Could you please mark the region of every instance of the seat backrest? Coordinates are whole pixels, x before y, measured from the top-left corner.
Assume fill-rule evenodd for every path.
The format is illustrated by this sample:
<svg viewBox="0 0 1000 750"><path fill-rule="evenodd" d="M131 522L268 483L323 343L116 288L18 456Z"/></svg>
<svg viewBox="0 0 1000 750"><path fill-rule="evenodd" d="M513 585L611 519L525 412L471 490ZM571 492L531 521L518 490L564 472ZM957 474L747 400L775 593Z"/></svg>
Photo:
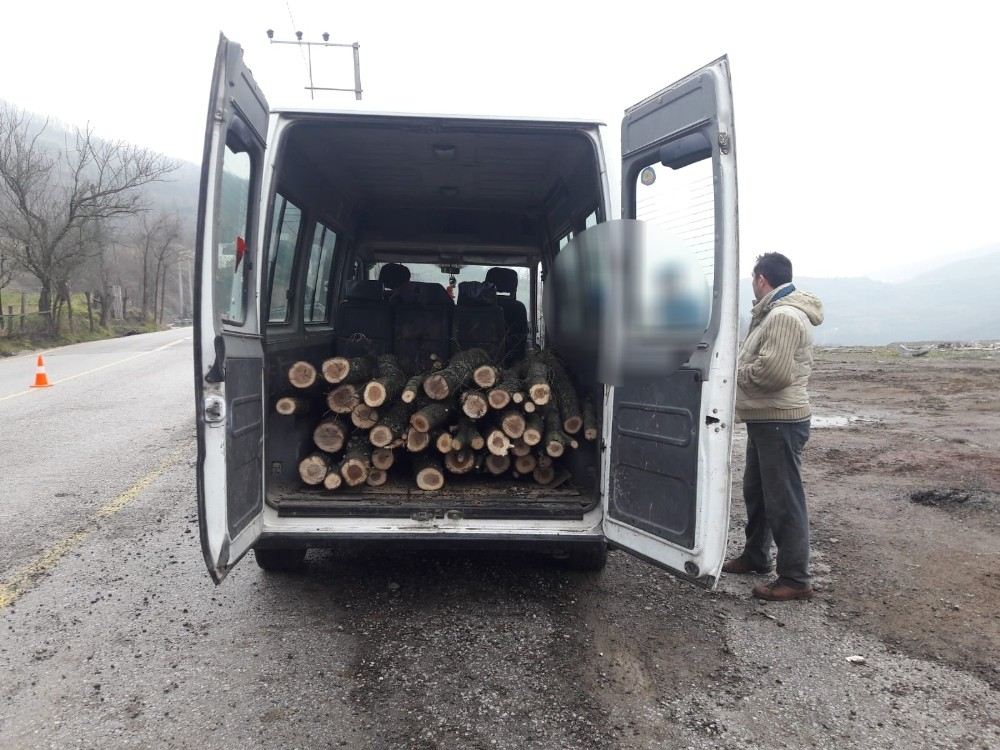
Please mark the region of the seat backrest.
<svg viewBox="0 0 1000 750"><path fill-rule="evenodd" d="M357 356L390 353L392 345L392 310L384 295L382 282L375 280L353 280L347 282L344 299L338 306L335 324L336 354L344 356Z"/></svg>
<svg viewBox="0 0 1000 750"><path fill-rule="evenodd" d="M505 339L503 347L503 364L507 366L524 358L529 330L527 311L524 304L516 299L518 276L514 269L498 267L493 267L487 273L485 279L497 288L497 302L503 311L505 328Z"/></svg>
<svg viewBox="0 0 1000 750"><path fill-rule="evenodd" d="M435 358L447 362L450 352L450 338L454 306L444 287L440 284L425 282L406 282L395 291L390 301L393 313L393 331L392 340L393 352L398 358L405 372L409 375L427 371L431 366Z"/></svg>
<svg viewBox="0 0 1000 750"><path fill-rule="evenodd" d="M490 356L492 361L499 363L504 352L506 331L503 311L497 302L496 289L493 284L473 281L465 281L458 284L458 303L455 309L452 328L452 353L473 348L483 348Z"/></svg>

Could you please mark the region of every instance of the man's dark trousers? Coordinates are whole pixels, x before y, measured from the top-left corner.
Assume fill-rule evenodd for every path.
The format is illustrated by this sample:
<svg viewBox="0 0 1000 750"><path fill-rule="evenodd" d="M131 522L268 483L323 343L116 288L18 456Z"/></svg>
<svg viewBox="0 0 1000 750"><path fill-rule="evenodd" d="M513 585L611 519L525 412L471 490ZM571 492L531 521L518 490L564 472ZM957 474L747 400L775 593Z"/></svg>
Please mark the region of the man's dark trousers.
<svg viewBox="0 0 1000 750"><path fill-rule="evenodd" d="M809 526L805 495L801 479L801 452L809 437L810 423L809 419L799 422L747 422L748 438L743 490L747 512L746 543L743 556L752 567L763 569L768 568L771 539L777 544L777 571L779 579L794 586L809 585Z"/></svg>

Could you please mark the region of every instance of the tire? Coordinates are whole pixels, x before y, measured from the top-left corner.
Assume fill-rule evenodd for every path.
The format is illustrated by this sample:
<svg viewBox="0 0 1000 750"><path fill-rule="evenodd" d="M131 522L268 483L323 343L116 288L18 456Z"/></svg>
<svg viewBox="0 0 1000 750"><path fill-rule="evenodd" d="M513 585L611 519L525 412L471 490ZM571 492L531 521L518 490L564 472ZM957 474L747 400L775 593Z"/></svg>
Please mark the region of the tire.
<svg viewBox="0 0 1000 750"><path fill-rule="evenodd" d="M270 548L254 549L256 561L260 568L269 572L283 572L288 573L302 571L304 564L307 548L292 548L288 549Z"/></svg>
<svg viewBox="0 0 1000 750"><path fill-rule="evenodd" d="M576 545L569 549L569 554L566 560L566 565L572 569L581 571L598 572L603 571L606 566L608 555L608 547L604 542L596 544Z"/></svg>

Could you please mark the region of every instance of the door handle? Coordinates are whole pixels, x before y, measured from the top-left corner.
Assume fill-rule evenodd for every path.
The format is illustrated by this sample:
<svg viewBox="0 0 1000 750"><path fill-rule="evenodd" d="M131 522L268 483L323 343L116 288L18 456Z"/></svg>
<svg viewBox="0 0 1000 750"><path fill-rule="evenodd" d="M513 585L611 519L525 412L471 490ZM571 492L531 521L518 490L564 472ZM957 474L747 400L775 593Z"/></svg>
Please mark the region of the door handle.
<svg viewBox="0 0 1000 750"><path fill-rule="evenodd" d="M215 359L208 372L205 376L205 381L209 383L220 383L225 381L225 341L221 335L217 335L214 339Z"/></svg>

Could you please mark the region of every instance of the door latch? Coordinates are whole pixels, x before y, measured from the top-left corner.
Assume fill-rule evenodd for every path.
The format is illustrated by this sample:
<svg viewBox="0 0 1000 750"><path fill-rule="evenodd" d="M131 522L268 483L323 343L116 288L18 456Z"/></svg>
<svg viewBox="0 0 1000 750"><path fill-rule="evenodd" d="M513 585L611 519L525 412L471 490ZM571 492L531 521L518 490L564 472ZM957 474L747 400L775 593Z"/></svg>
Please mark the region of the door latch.
<svg viewBox="0 0 1000 750"><path fill-rule="evenodd" d="M203 413L205 424L218 424L224 422L226 415L226 403L224 397L212 394L205 397L203 404Z"/></svg>

